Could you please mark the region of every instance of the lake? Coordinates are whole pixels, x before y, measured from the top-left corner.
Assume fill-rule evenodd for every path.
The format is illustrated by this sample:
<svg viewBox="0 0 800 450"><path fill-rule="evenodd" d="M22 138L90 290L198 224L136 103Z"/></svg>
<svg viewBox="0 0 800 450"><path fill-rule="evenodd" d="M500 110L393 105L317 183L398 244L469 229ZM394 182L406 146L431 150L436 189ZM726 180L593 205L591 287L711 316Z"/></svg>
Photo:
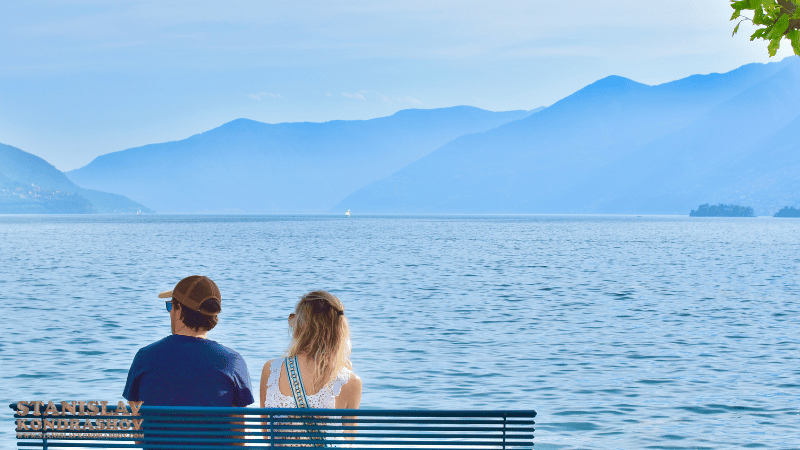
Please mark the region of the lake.
<svg viewBox="0 0 800 450"><path fill-rule="evenodd" d="M131 360L138 348L169 334L169 316L157 295L190 274L205 274L217 282L224 298L220 321L209 337L240 352L248 364L256 398L262 363L283 353L288 343L286 318L301 295L316 288L332 291L344 302L352 333L354 369L364 381L363 408L537 409L536 449L621 448L755 448L786 449L800 446L800 220L769 218L695 218L668 216L357 216L352 216L207 216L173 215L111 216L0 216L0 299L7 310L1 315L2 405L21 400L119 400ZM6 408L0 433L3 448L14 448L12 412Z"/></svg>

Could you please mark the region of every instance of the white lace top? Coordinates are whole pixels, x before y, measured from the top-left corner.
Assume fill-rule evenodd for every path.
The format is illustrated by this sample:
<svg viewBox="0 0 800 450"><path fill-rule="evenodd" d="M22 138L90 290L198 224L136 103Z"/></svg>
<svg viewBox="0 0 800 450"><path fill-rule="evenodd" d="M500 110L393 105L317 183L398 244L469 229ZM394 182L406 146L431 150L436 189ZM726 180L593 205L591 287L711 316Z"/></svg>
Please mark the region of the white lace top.
<svg viewBox="0 0 800 450"><path fill-rule="evenodd" d="M286 371L285 366L285 358L278 358L273 360L270 366L270 372L267 383L265 405L266 408L295 408L296 404L293 396L287 396L281 393L279 386L279 381L281 373ZM322 388L316 393L312 395L307 395L308 404L312 408L321 408L334 409L336 397L340 394L342 386L348 382L353 374L351 370L343 366L340 371Z"/></svg>

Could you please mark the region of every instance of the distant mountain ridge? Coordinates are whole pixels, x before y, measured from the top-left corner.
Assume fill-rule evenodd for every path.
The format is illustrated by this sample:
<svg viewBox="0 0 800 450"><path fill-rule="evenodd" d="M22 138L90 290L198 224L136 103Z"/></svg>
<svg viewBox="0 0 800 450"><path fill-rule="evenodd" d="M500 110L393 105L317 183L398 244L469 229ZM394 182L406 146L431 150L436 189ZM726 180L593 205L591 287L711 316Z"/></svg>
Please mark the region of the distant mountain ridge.
<svg viewBox="0 0 800 450"><path fill-rule="evenodd" d="M0 144L0 214L37 214L58 213L69 214L106 213L134 213L138 211L149 212L153 211L120 195L81 188L73 183L61 172L41 158L8 145Z"/></svg>
<svg viewBox="0 0 800 450"><path fill-rule="evenodd" d="M184 140L148 145L100 156L86 166L68 173L70 180L84 187L121 194L163 212L220 213L317 213L321 212L386 213L519 213L686 214L699 204L750 204L757 215L772 214L786 205L800 204L800 82L800 57L791 57L775 63L746 65L724 74L696 75L651 87L620 76L602 78L546 108L529 111L492 112L466 106L426 110L413 109L371 120L267 124L241 118Z"/></svg>
<svg viewBox="0 0 800 450"><path fill-rule="evenodd" d="M539 110L525 111L493 112L466 106L429 110L403 110L391 116L369 120L269 124L240 119L180 141L149 145L100 156L86 166L66 173L71 180L82 186L123 194L163 212L230 213L297 213L326 211L356 189L387 176L461 135L483 131L529 116Z"/></svg>
<svg viewBox="0 0 800 450"><path fill-rule="evenodd" d="M698 75L656 86L648 86L617 76L606 77L563 99L535 115L480 133L462 136L386 178L359 189L332 209L351 208L353 212L390 213L557 213L686 214L699 203L740 203L752 205L758 214L771 214L783 205L800 201L800 109L800 58L792 57L778 63L748 65L724 74Z"/></svg>

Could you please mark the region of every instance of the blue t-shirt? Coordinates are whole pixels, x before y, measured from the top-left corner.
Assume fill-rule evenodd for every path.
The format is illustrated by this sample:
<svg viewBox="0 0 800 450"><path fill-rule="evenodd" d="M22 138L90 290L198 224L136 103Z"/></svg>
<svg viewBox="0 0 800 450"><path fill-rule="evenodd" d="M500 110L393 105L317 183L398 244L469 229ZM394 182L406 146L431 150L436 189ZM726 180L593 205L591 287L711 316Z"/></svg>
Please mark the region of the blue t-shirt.
<svg viewBox="0 0 800 450"><path fill-rule="evenodd" d="M123 397L130 401L143 401L144 405L159 406L197 406L244 407L254 402L249 374L244 360L238 353L211 340L180 335L171 335L138 350L129 371Z"/></svg>

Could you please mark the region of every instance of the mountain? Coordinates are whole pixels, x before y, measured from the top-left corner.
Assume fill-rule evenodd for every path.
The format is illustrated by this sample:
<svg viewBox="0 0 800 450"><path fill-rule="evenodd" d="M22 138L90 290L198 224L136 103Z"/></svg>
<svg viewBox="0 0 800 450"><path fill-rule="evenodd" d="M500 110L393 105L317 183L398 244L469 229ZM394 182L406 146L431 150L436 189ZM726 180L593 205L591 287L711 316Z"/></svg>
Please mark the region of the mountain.
<svg viewBox="0 0 800 450"><path fill-rule="evenodd" d="M800 115L777 131L742 150L742 157L722 163L711 181L718 184L720 193L719 198L729 202L735 200L745 204L759 204L761 214L770 214L779 210L788 205L800 205ZM764 192L769 194L765 199Z"/></svg>
<svg viewBox="0 0 800 450"><path fill-rule="evenodd" d="M332 209L377 213L626 213L687 214L691 208L704 203L732 203L752 205L759 214L775 212L775 205L793 204L800 200L797 165L799 152L800 58L792 57L777 63L748 65L724 74L697 75L652 87L613 75L595 82L534 115L487 131L459 137L388 177L357 190Z"/></svg>
<svg viewBox="0 0 800 450"><path fill-rule="evenodd" d="M627 210L652 211L654 206L672 212L683 212L688 205L703 203L735 203L753 206L759 215L771 215L791 198L795 201L800 200L799 180L800 172L796 171L800 146L800 110L796 109L800 101L800 58L789 58L782 69L716 106L699 120L679 131L640 148L635 156L628 160L629 170L633 167L642 168L638 177L628 176L628 192L617 192L617 204L626 204ZM617 170L615 176L622 176L621 171Z"/></svg>
<svg viewBox="0 0 800 450"><path fill-rule="evenodd" d="M136 212L140 210L144 212L153 212L147 208L123 196L114 194L81 188L73 183L61 172L41 158L8 145L0 144L0 213L4 214L27 213L25 214L61 213L66 214Z"/></svg>
<svg viewBox="0 0 800 450"><path fill-rule="evenodd" d="M419 109L403 110L391 116L369 120L269 124L243 119L232 121L212 130L179 141L148 145L100 156L86 166L66 173L70 179L81 186L122 194L164 212L228 212L271 213L324 212L357 189L391 174L461 135L485 131L529 116L537 111L492 112L466 106L424 110Z"/></svg>

